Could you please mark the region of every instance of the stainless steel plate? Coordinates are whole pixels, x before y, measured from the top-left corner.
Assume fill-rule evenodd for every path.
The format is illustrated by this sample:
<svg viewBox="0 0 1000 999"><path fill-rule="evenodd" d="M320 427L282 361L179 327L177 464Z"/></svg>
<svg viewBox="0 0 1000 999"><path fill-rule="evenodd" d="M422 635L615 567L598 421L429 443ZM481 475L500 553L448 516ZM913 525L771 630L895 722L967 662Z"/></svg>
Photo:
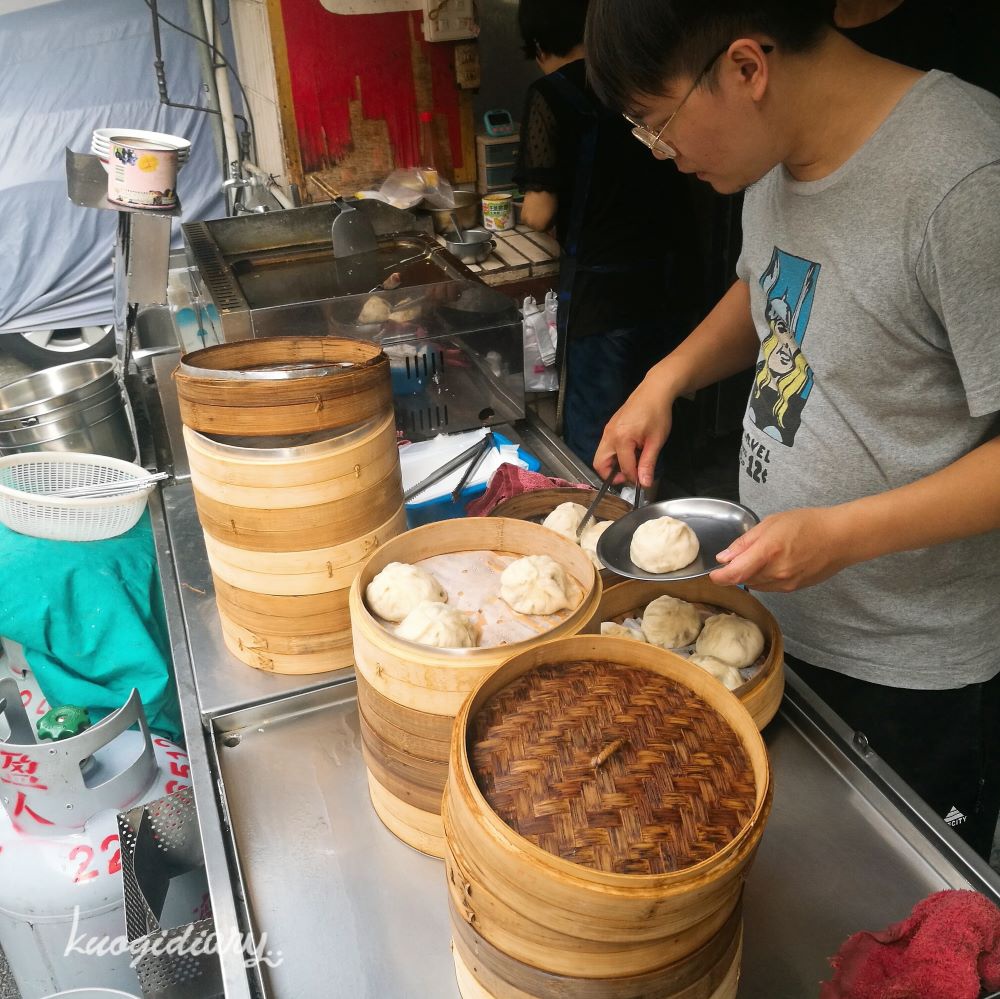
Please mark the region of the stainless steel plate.
<svg viewBox="0 0 1000 999"><path fill-rule="evenodd" d="M727 548L734 540L759 523L759 518L748 508L733 502L711 498L685 498L650 504L622 517L603 533L598 542L597 556L605 566L619 575L635 579L655 581L679 581L703 576L722 566L715 559L715 555ZM691 564L682 569L662 574L649 573L635 565L630 559L630 544L634 532L642 523L667 515L688 524L695 532L700 546L699 555Z"/></svg>

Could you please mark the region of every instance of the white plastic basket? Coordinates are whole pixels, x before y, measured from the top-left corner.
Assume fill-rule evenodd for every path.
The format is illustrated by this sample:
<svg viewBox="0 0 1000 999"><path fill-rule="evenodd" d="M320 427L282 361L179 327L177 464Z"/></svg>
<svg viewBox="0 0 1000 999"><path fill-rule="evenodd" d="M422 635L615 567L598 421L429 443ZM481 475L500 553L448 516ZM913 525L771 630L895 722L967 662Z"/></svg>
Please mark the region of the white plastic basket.
<svg viewBox="0 0 1000 999"><path fill-rule="evenodd" d="M141 479L147 474L140 465L113 458L75 452L51 452L14 455L0 458L0 522L16 532L33 537L56 540L87 541L108 539L126 532L137 523L146 506L149 493L156 485L151 483L134 493L112 498L58 498L47 495L54 492Z"/></svg>

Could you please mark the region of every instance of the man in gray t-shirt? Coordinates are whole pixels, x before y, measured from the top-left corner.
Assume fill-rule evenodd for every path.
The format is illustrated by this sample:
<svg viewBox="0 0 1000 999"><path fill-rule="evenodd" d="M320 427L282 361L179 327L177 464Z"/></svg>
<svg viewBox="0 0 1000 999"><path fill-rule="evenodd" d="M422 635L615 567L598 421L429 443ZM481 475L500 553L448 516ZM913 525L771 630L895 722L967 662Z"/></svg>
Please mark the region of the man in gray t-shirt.
<svg viewBox="0 0 1000 999"><path fill-rule="evenodd" d="M587 34L588 60L597 91L634 121L636 139L724 193L747 188L739 279L703 323L649 375L606 428L594 465L603 475L616 454L625 476L648 486L676 398L749 367L754 370L740 456L742 497L763 522L721 554L713 582L751 586L779 619L794 666L963 834L984 851L1000 806L1000 674L993 632L1000 596L1000 100L943 73L923 73L874 57L831 30L826 0L762 0L747 14L724 0L591 0Z"/></svg>

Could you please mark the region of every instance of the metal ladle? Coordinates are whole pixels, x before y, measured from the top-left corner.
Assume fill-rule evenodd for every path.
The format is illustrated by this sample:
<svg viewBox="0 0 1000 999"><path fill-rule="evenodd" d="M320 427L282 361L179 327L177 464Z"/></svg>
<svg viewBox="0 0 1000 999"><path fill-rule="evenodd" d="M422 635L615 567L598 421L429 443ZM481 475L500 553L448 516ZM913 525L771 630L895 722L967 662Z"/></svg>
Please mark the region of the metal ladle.
<svg viewBox="0 0 1000 999"><path fill-rule="evenodd" d="M457 213L454 209L449 214L458 238L457 242L462 243L467 243L468 241L464 232L458 222Z"/></svg>

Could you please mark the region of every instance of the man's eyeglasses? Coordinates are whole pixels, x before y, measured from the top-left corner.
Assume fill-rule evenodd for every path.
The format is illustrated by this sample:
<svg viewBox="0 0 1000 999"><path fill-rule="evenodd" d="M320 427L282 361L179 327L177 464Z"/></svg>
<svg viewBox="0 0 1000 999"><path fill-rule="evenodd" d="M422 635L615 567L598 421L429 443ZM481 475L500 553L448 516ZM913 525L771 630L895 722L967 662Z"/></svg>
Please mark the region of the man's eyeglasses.
<svg viewBox="0 0 1000 999"><path fill-rule="evenodd" d="M718 59L728 51L729 44L712 57L695 79L691 87L672 113L658 131L654 132L627 114L622 115L632 126L632 135L655 154L663 158L672 159L677 157L678 151L663 135L707 74L711 71ZM773 45L762 45L762 52L767 53L773 51Z"/></svg>

